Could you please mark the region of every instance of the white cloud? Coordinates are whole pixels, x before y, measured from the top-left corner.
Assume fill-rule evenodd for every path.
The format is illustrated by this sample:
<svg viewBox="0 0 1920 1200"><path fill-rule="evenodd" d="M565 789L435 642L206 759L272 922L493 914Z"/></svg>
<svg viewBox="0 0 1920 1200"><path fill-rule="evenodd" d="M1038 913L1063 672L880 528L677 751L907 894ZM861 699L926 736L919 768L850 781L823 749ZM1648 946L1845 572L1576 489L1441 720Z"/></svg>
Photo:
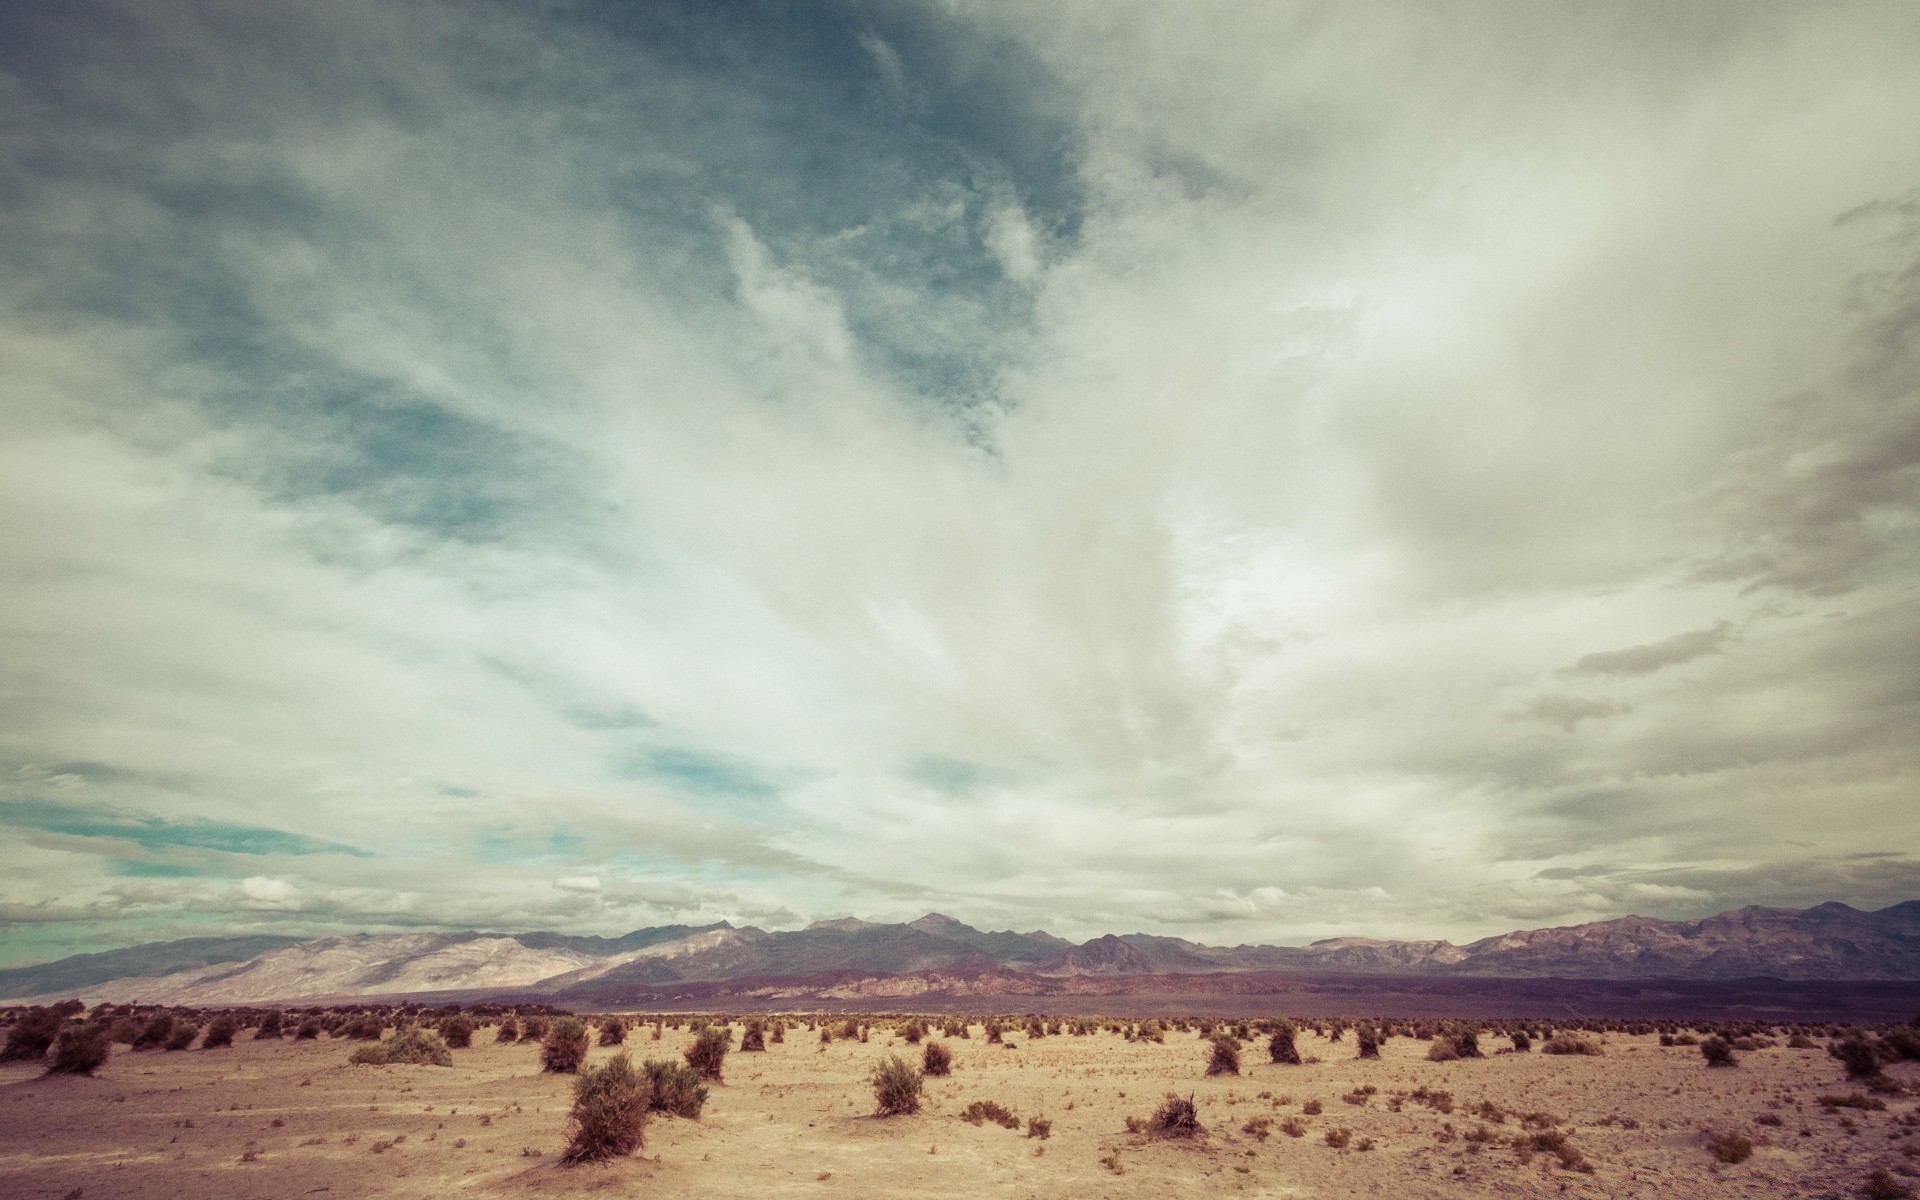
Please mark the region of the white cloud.
<svg viewBox="0 0 1920 1200"><path fill-rule="evenodd" d="M602 889L602 882L597 876L563 876L554 881L555 886L561 890L584 893L599 893Z"/></svg>

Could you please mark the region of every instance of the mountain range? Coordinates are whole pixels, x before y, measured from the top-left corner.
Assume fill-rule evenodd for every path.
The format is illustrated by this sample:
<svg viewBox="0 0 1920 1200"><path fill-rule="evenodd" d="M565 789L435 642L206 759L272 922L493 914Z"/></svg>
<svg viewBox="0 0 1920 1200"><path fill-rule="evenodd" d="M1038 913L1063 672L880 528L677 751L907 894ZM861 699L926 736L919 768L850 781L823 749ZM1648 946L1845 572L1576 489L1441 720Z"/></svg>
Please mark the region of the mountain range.
<svg viewBox="0 0 1920 1200"><path fill-rule="evenodd" d="M1177 980L1184 991L1242 991L1250 983L1220 977L1293 972L1410 977L1726 980L1920 980L1920 900L1872 912L1833 902L1802 910L1752 906L1690 922L1631 917L1573 926L1519 931L1466 943L1335 938L1299 947L1260 945L1217 946L1147 934L1103 935L1078 944L1045 932L983 931L936 913L905 924L826 919L800 930L775 932L729 924L656 926L613 938L534 932L212 938L155 943L0 971L0 999L18 1001L66 998L196 1005L338 1000L362 997L510 995L605 1007L659 996L663 988L732 983L824 995L855 989L872 995L1122 993L1128 980Z"/></svg>

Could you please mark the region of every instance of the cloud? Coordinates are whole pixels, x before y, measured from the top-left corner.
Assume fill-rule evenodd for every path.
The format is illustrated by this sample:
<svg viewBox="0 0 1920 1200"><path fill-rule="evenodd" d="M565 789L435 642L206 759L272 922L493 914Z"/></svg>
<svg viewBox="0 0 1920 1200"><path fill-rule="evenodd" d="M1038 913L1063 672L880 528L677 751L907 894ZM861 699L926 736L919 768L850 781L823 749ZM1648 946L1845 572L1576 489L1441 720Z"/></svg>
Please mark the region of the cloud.
<svg viewBox="0 0 1920 1200"><path fill-rule="evenodd" d="M1679 634L1659 641L1620 650L1589 653L1578 660L1571 670L1576 673L1595 674L1646 675L1664 668L1685 663L1706 655L1719 652L1731 630L1731 622L1721 621L1711 628Z"/></svg>
<svg viewBox="0 0 1920 1200"><path fill-rule="evenodd" d="M563 890L584 893L599 893L602 889L601 880L595 876L564 876L555 880L555 886Z"/></svg>

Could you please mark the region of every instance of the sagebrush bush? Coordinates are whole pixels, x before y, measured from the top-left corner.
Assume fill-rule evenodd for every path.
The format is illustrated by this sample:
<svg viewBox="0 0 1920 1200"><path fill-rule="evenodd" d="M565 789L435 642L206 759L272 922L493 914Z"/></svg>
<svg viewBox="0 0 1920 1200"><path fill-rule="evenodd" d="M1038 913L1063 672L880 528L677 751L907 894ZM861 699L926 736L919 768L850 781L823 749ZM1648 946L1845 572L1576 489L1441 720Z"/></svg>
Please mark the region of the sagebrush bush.
<svg viewBox="0 0 1920 1200"><path fill-rule="evenodd" d="M1529 1034L1523 1030L1516 1030L1510 1035L1513 1050L1518 1053L1530 1053L1532 1043Z"/></svg>
<svg viewBox="0 0 1920 1200"><path fill-rule="evenodd" d="M690 1119L698 1119L709 1094L696 1071L689 1066L673 1062L647 1060L642 1069L648 1080L651 1109Z"/></svg>
<svg viewBox="0 0 1920 1200"><path fill-rule="evenodd" d="M1238 1075L1240 1071L1239 1044L1230 1034L1217 1034L1211 1040L1211 1050L1208 1064L1205 1072L1206 1076L1227 1075Z"/></svg>
<svg viewBox="0 0 1920 1200"><path fill-rule="evenodd" d="M927 1027L918 1020L912 1020L901 1031L902 1038L909 1045L918 1045L928 1034Z"/></svg>
<svg viewBox="0 0 1920 1200"><path fill-rule="evenodd" d="M165 1045L172 1034L175 1021L171 1013L162 1012L153 1015L143 1025L131 1044L133 1050L138 1051L157 1049Z"/></svg>
<svg viewBox="0 0 1920 1200"><path fill-rule="evenodd" d="M1324 1142L1330 1147L1336 1149L1344 1149L1350 1144L1352 1135L1351 1130L1344 1127L1328 1128L1324 1133Z"/></svg>
<svg viewBox="0 0 1920 1200"><path fill-rule="evenodd" d="M1452 1039L1444 1036L1436 1035L1432 1040L1426 1057L1429 1061L1438 1062L1455 1061L1461 1057Z"/></svg>
<svg viewBox="0 0 1920 1200"><path fill-rule="evenodd" d="M274 1009L264 1014L255 1030L254 1040L276 1040L282 1038L284 1018L280 1010Z"/></svg>
<svg viewBox="0 0 1920 1200"><path fill-rule="evenodd" d="M1453 1032L1450 1039L1459 1057L1464 1058L1479 1058L1483 1056L1478 1041L1477 1031L1471 1026L1463 1026Z"/></svg>
<svg viewBox="0 0 1920 1200"><path fill-rule="evenodd" d="M1164 1138L1189 1138L1205 1131L1198 1119L1197 1111L1191 1098L1182 1098L1170 1092L1149 1122L1148 1129L1153 1136Z"/></svg>
<svg viewBox="0 0 1920 1200"><path fill-rule="evenodd" d="M144 1027L144 1023L130 1015L121 1015L111 1022L109 1029L110 1040L115 1043L131 1046Z"/></svg>
<svg viewBox="0 0 1920 1200"><path fill-rule="evenodd" d="M978 1126L988 1120L1009 1129L1017 1128L1020 1123L1020 1117L994 1100L977 1100L970 1103L961 1113L961 1118L969 1123Z"/></svg>
<svg viewBox="0 0 1920 1200"><path fill-rule="evenodd" d="M470 1048L475 1026L471 1019L462 1014L456 1014L443 1021L440 1027L440 1033L447 1046L451 1048Z"/></svg>
<svg viewBox="0 0 1920 1200"><path fill-rule="evenodd" d="M17 1018L11 1028L4 1050L0 1050L0 1062L43 1059L59 1034L63 1019L61 1014L54 1009L35 1006Z"/></svg>
<svg viewBox="0 0 1920 1200"><path fill-rule="evenodd" d="M164 1048L168 1051L183 1051L189 1048L199 1033L199 1028L189 1022L176 1022Z"/></svg>
<svg viewBox="0 0 1920 1200"><path fill-rule="evenodd" d="M924 1076L950 1076L952 1065L952 1053L944 1044L929 1041L924 1045L922 1069Z"/></svg>
<svg viewBox="0 0 1920 1200"><path fill-rule="evenodd" d="M1708 1067L1733 1067L1738 1064L1730 1044L1727 1040L1718 1036L1711 1036L1698 1043L1700 1051Z"/></svg>
<svg viewBox="0 0 1920 1200"><path fill-rule="evenodd" d="M876 1098L875 1114L882 1117L913 1114L919 1111L923 1079L922 1073L908 1064L897 1055L889 1055L876 1068L870 1079Z"/></svg>
<svg viewBox="0 0 1920 1200"><path fill-rule="evenodd" d="M321 1032L321 1026L318 1020L309 1017L301 1023L295 1033L296 1040L316 1040Z"/></svg>
<svg viewBox="0 0 1920 1200"><path fill-rule="evenodd" d="M453 1064L449 1048L438 1034L418 1026L408 1025L397 1030L392 1038L358 1047L349 1058L350 1063L368 1065L425 1065L449 1067Z"/></svg>
<svg viewBox="0 0 1920 1200"><path fill-rule="evenodd" d="M765 1052L765 1038L763 1024L757 1020L751 1020L747 1025L742 1035L739 1051L744 1052Z"/></svg>
<svg viewBox="0 0 1920 1200"><path fill-rule="evenodd" d="M562 1017L550 1026L542 1043L541 1054L542 1070L555 1073L573 1073L579 1070L588 1053L587 1027L583 1021L574 1017Z"/></svg>
<svg viewBox="0 0 1920 1200"><path fill-rule="evenodd" d="M1722 1163L1730 1164L1738 1164L1751 1156L1753 1148L1751 1140L1744 1136L1729 1132L1710 1132L1705 1139L1706 1147L1713 1156Z"/></svg>
<svg viewBox="0 0 1920 1200"><path fill-rule="evenodd" d="M512 1043L517 1041L520 1036L519 1026L515 1018L510 1015L503 1018L496 1032L496 1043Z"/></svg>
<svg viewBox="0 0 1920 1200"><path fill-rule="evenodd" d="M53 1046L52 1056L46 1069L47 1074L67 1074L90 1075L107 1062L110 1056L112 1042L107 1028L96 1024L69 1025L61 1031Z"/></svg>
<svg viewBox="0 0 1920 1200"><path fill-rule="evenodd" d="M202 1050L230 1047L238 1030L238 1021L230 1014L222 1014L209 1025L201 1044Z"/></svg>
<svg viewBox="0 0 1920 1200"><path fill-rule="evenodd" d="M1269 1052L1271 1061L1278 1064L1299 1065L1301 1061L1295 1041L1296 1031L1291 1023L1284 1022L1272 1033L1269 1045Z"/></svg>
<svg viewBox="0 0 1920 1200"><path fill-rule="evenodd" d="M536 1016L525 1018L521 1023L520 1038L524 1041L544 1041L550 1027L551 1022L545 1017Z"/></svg>
<svg viewBox="0 0 1920 1200"><path fill-rule="evenodd" d="M730 1046L730 1035L722 1029L710 1027L701 1031L693 1045L683 1052L686 1061L702 1078L717 1082L721 1081L724 1061Z"/></svg>
<svg viewBox="0 0 1920 1200"><path fill-rule="evenodd" d="M575 1085L574 1101L569 1120L570 1141L560 1160L566 1166L631 1154L643 1145L645 1127L654 1092L646 1075L634 1069L630 1056L623 1052L600 1066L582 1073Z"/></svg>
<svg viewBox="0 0 1920 1200"><path fill-rule="evenodd" d="M1371 1025L1362 1025L1356 1033L1358 1051L1356 1056L1363 1059L1380 1057L1380 1035Z"/></svg>
<svg viewBox="0 0 1920 1200"><path fill-rule="evenodd" d="M1550 1055L1567 1055L1598 1056L1603 1053L1602 1048L1590 1038L1562 1032L1547 1040L1542 1047L1542 1053Z"/></svg>
<svg viewBox="0 0 1920 1200"><path fill-rule="evenodd" d="M1849 1078L1866 1079L1880 1075L1882 1066L1881 1057L1872 1043L1859 1034L1855 1033L1828 1046L1828 1053L1842 1063Z"/></svg>
<svg viewBox="0 0 1920 1200"><path fill-rule="evenodd" d="M626 1023L618 1018L609 1017L602 1020L599 1026L598 1045L605 1047L620 1045L625 1042L627 1031Z"/></svg>

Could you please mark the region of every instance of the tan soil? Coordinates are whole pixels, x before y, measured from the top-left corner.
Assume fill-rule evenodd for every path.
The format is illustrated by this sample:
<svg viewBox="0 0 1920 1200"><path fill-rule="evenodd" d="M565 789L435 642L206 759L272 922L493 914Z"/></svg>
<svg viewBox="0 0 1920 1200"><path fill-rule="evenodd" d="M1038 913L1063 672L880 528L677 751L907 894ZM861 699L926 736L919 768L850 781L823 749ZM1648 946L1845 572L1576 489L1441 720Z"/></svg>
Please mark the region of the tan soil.
<svg viewBox="0 0 1920 1200"><path fill-rule="evenodd" d="M921 1115L876 1120L866 1074L889 1051L918 1062L918 1051L877 1032L870 1043L820 1044L803 1028L762 1054L732 1053L701 1121L654 1118L639 1156L603 1165L560 1168L572 1078L539 1073L537 1046L494 1044L490 1028L448 1068L348 1066L353 1041L239 1041L231 1050L133 1053L121 1048L95 1078L43 1078L33 1066L0 1067L0 1195L12 1199L224 1198L653 1195L717 1197L950 1196L1153 1198L1205 1195L1315 1197L1852 1197L1872 1165L1909 1166L1911 1097L1892 1097L1885 1112L1823 1111L1815 1095L1846 1092L1839 1065L1822 1052L1775 1049L1742 1054L1739 1068L1709 1071L1693 1047L1660 1048L1655 1037L1609 1036L1602 1058L1501 1054L1480 1061L1426 1062L1427 1043L1393 1038L1380 1061L1356 1060L1353 1045L1302 1034L1300 1050L1325 1061L1294 1068L1265 1064L1264 1043L1247 1045L1241 1077L1203 1078L1206 1044L1192 1034L1170 1033L1166 1044L1129 1043L1116 1035L1056 1036L1006 1049L984 1043L977 1026L972 1040L953 1039L955 1074L928 1082ZM1570 1172L1545 1153L1524 1164L1507 1143L1522 1129L1514 1117L1495 1125L1470 1114L1484 1100L1511 1112L1549 1112L1596 1170ZM1193 1145L1150 1141L1127 1134L1126 1117L1148 1115L1169 1090L1194 1097L1209 1135ZM977 1098L1053 1121L1048 1141L957 1115ZM1745 1133L1757 1147L1745 1163L1720 1165L1701 1144L1708 1128ZM692 1039L682 1030L655 1043L642 1028L626 1046L638 1058L676 1056ZM1390 1097L1423 1086L1453 1093L1450 1115ZM1277 1124L1315 1098L1325 1107L1301 1139L1284 1135ZM1501 1139L1475 1152L1463 1135L1484 1125ZM1379 1089L1363 1107L1342 1102L1341 1095L1367 1083ZM1276 1119L1267 1141L1241 1131L1257 1115ZM1323 1134L1336 1126L1353 1131L1347 1150L1329 1148ZM1783 1119L1778 1128L1755 1123L1768 1112ZM619 1051L595 1047L592 1062Z"/></svg>

